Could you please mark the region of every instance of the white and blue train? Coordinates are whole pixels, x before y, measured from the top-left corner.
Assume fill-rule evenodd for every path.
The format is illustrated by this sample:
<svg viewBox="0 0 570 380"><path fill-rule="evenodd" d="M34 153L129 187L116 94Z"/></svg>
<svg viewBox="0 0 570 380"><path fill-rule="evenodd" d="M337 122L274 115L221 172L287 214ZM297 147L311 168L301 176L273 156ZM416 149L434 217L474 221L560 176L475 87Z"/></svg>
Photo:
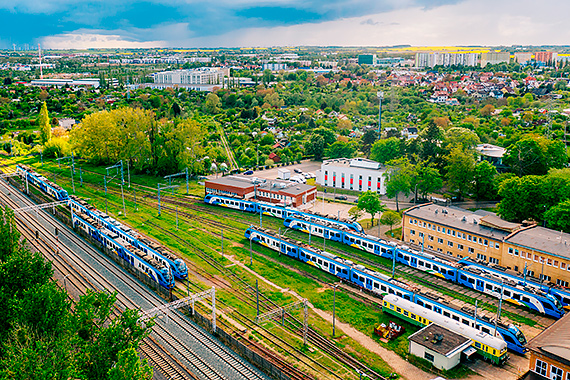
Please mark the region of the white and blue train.
<svg viewBox="0 0 570 380"><path fill-rule="evenodd" d="M257 243L320 269L341 279L348 281L381 297L387 294L393 294L466 325L477 329L488 334L494 334L495 327L507 344L509 350L520 354L524 354L527 341L521 330L512 324L507 325L485 315L475 315L475 310L465 306L461 308L449 303L439 296L429 293L421 293L417 288L367 268L363 266L310 246L301 244L292 240L278 236L267 230L250 226L245 233L245 237Z"/></svg>
<svg viewBox="0 0 570 380"><path fill-rule="evenodd" d="M153 281L165 288L172 289L175 284L170 266L158 261L153 257L130 244L114 232L109 230L99 223L99 221L84 213L72 211L72 223L74 228L78 228L99 242L105 247L122 258L132 266L137 271L147 276Z"/></svg>
<svg viewBox="0 0 570 380"><path fill-rule="evenodd" d="M135 231L115 220L78 197L71 195L69 205L72 212L81 213L89 216L107 229L118 235L123 240L145 253L151 256L157 261L171 268L172 272L176 278L182 280L187 278L188 274L188 269L184 261L162 246L142 237Z"/></svg>
<svg viewBox="0 0 570 380"><path fill-rule="evenodd" d="M289 216L296 215L303 216L317 222L324 222L332 224L340 228L347 228L359 232L363 232L362 226L357 222L342 219L338 220L329 218L320 214L300 211L294 208L289 207L285 207L278 205L264 202L260 202L213 194L208 194L203 198L206 204L216 205L243 211L271 216L278 218L284 219Z"/></svg>
<svg viewBox="0 0 570 380"><path fill-rule="evenodd" d="M25 180L34 185L47 194L59 201L64 201L69 199L69 196L66 190L65 190L60 186L52 182L43 176L39 174L32 169L24 165L18 164L16 167L16 172Z"/></svg>
<svg viewBox="0 0 570 380"><path fill-rule="evenodd" d="M140 236L134 231L118 222L101 211L97 210L86 202L75 196L71 196L62 188L58 185L53 183L30 168L24 165L17 165L17 172L38 188L47 194L60 201L69 201L68 205L73 212L81 212L88 215L92 218L97 219L99 223L136 248L154 257L154 259L170 267L176 278L181 279L186 279L188 275L188 270L184 261L162 246Z"/></svg>
<svg viewBox="0 0 570 380"><path fill-rule="evenodd" d="M565 312L559 300L555 297L542 290L523 286L511 281L503 282L501 278L473 267L463 267L458 263L442 259L432 255L414 250L404 245L398 246L394 243L390 242L368 235L358 233L345 229L339 229L334 226L317 223L298 216L290 216L285 219L284 223L286 227L342 243L391 260L395 253L397 262L429 273L472 289L486 293L494 297L500 298L503 290L503 299L508 302L525 307L543 314L556 318L561 318Z"/></svg>
<svg viewBox="0 0 570 380"><path fill-rule="evenodd" d="M570 289L554 284L546 284L540 281L539 279L529 275L520 274L498 265L488 264L473 260L469 258L463 258L458 263L462 265L463 269L474 268L491 275L495 276L504 281L516 284L523 287L530 288L547 293L555 297L561 304L565 310L570 310Z"/></svg>

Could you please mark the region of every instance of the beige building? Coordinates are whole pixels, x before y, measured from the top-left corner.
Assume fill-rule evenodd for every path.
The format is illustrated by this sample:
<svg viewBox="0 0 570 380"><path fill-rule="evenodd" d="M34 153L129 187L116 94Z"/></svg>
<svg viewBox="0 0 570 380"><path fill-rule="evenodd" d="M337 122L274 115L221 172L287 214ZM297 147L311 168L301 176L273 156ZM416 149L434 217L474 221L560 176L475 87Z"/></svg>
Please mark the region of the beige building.
<svg viewBox="0 0 570 380"><path fill-rule="evenodd" d="M542 278L555 284L567 287L570 280L570 235L534 225L526 225L504 221L494 214L481 210L474 212L454 207L448 207L430 203L413 207L403 213L402 240L408 244L422 247L426 250L461 258L466 257L502 266L521 273L526 269L527 275Z"/></svg>

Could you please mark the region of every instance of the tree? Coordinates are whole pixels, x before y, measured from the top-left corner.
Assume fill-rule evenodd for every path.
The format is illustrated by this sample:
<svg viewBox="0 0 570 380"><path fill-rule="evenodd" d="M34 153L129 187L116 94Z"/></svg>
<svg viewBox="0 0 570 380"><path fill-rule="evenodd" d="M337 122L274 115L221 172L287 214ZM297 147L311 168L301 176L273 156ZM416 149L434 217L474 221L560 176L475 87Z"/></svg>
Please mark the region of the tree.
<svg viewBox="0 0 570 380"><path fill-rule="evenodd" d="M354 145L350 142L336 141L328 148L328 156L331 158L352 158L356 149L355 149Z"/></svg>
<svg viewBox="0 0 570 380"><path fill-rule="evenodd" d="M218 96L214 93L209 93L206 97L205 99L204 106L205 111L213 115L219 113L220 109L220 100Z"/></svg>
<svg viewBox="0 0 570 380"><path fill-rule="evenodd" d="M352 219L356 221L358 219L362 216L363 210L358 207L359 206L355 206L351 208L350 208L348 212L349 215Z"/></svg>
<svg viewBox="0 0 570 380"><path fill-rule="evenodd" d="M548 227L555 230L570 233L570 200L566 200L552 207L545 213L544 218Z"/></svg>
<svg viewBox="0 0 570 380"><path fill-rule="evenodd" d="M46 102L44 101L41 108L39 115L40 140L43 145L51 140L51 127Z"/></svg>
<svg viewBox="0 0 570 380"><path fill-rule="evenodd" d="M371 224L374 225L374 217L377 213L382 212L386 210L386 206L382 204L377 193L372 191L367 191L360 194L358 201L358 208L364 210L371 215Z"/></svg>
<svg viewBox="0 0 570 380"><path fill-rule="evenodd" d="M321 159L324 153L325 145L324 139L322 135L313 133L310 137L309 140L305 146L305 150L307 155L311 156L317 160Z"/></svg>
<svg viewBox="0 0 570 380"><path fill-rule="evenodd" d="M377 133L375 130L369 129L362 135L361 142L361 148L362 152L366 155L369 155L371 150L372 145L376 142L377 138Z"/></svg>
<svg viewBox="0 0 570 380"><path fill-rule="evenodd" d="M550 168L561 168L568 163L568 158L565 147L563 142L550 140L541 136L529 135L509 146L503 158L503 163L509 166L518 176L531 175L543 175L547 173Z"/></svg>
<svg viewBox="0 0 570 380"><path fill-rule="evenodd" d="M383 174L386 178L386 195L391 198L395 198L397 210L399 213L399 201L398 199L400 192L406 196L410 194L413 175L413 167L407 158L398 158L387 163L387 171Z"/></svg>
<svg viewBox="0 0 570 380"><path fill-rule="evenodd" d="M486 104L480 111L481 115L485 117L488 117L492 115L495 110L494 106L490 104Z"/></svg>
<svg viewBox="0 0 570 380"><path fill-rule="evenodd" d="M377 140L372 146L370 154L370 158L383 164L389 161L393 160L402 156L402 150L400 138L392 137L390 138Z"/></svg>
<svg viewBox="0 0 570 380"><path fill-rule="evenodd" d="M176 117L180 115L181 113L181 109L177 102L173 102L172 107L171 105L171 110L172 114Z"/></svg>
<svg viewBox="0 0 570 380"><path fill-rule="evenodd" d="M445 147L451 147L456 145L460 145L464 150L468 150L473 149L481 142L479 138L476 133L466 128L458 127L451 127L445 134Z"/></svg>
<svg viewBox="0 0 570 380"><path fill-rule="evenodd" d="M443 128L439 127L434 123L430 123L428 127L420 132L418 139L419 141L420 149L419 153L420 157L423 161L427 161L435 163L439 162L441 151L441 144L444 139L444 132Z"/></svg>
<svg viewBox="0 0 570 380"><path fill-rule="evenodd" d="M494 177L497 175L497 170L490 162L483 160L476 164L474 168L473 174L473 178L471 190L476 199L476 200L487 199L494 199L496 196Z"/></svg>
<svg viewBox="0 0 570 380"><path fill-rule="evenodd" d="M152 368L146 362L141 363L136 351L132 346L118 353L118 359L116 365L110 368L108 372L109 380L150 380L153 376Z"/></svg>
<svg viewBox="0 0 570 380"><path fill-rule="evenodd" d="M446 158L447 165L446 168L447 173L446 178L447 185L451 191L456 192L460 200L468 191L472 181L475 162L473 155L462 150L460 146L454 146L449 154Z"/></svg>
<svg viewBox="0 0 570 380"><path fill-rule="evenodd" d="M415 189L423 198L427 198L427 194L440 190L443 185L443 181L440 174L439 170L432 165L434 164L423 163L425 162L420 162L415 165L415 175L411 183L410 191L413 185L415 191ZM417 194L415 194L415 198L417 201Z"/></svg>
<svg viewBox="0 0 570 380"><path fill-rule="evenodd" d="M384 212L383 213L380 219L380 223L383 225L389 225L390 227L390 233L392 232L393 226L394 225L400 223L401 219L401 217L399 213L393 210L388 210Z"/></svg>

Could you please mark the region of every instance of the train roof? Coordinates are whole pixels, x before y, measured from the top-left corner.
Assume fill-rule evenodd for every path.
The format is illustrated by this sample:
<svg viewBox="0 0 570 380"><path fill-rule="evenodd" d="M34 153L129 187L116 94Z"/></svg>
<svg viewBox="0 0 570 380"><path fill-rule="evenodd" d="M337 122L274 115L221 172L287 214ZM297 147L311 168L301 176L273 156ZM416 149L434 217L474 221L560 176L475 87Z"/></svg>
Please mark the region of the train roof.
<svg viewBox="0 0 570 380"><path fill-rule="evenodd" d="M493 336L491 335L442 315L436 312L394 295L390 294L383 297L387 301L417 315L421 316L426 319L433 322L467 338L475 340L488 346L500 350L506 349L506 343L502 338Z"/></svg>

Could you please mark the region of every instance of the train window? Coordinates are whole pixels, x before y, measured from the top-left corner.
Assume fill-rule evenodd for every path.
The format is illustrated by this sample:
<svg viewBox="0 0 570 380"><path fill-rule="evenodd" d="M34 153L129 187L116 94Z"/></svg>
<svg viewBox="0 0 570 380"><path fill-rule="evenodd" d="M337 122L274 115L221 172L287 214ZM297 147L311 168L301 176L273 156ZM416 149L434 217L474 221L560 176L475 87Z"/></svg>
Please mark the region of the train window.
<svg viewBox="0 0 570 380"><path fill-rule="evenodd" d="M504 295L508 297L512 296L511 295L510 291L508 290L504 290Z"/></svg>
<svg viewBox="0 0 570 380"><path fill-rule="evenodd" d="M469 278L468 281L469 283L474 284L475 282L476 281L472 278Z"/></svg>
<svg viewBox="0 0 570 380"><path fill-rule="evenodd" d="M479 342L475 342L475 346L478 350L479 349L481 348L481 344Z"/></svg>
<svg viewBox="0 0 570 380"><path fill-rule="evenodd" d="M467 277L465 275L461 274L460 276L461 280L467 280Z"/></svg>
<svg viewBox="0 0 570 380"><path fill-rule="evenodd" d="M407 310L404 310L403 314L406 316L410 315L409 314Z"/></svg>
<svg viewBox="0 0 570 380"><path fill-rule="evenodd" d="M488 328L484 327L482 327L482 331L488 334L490 334L490 330Z"/></svg>
<svg viewBox="0 0 570 380"><path fill-rule="evenodd" d="M390 309L394 310L394 305L392 304L390 304Z"/></svg>
<svg viewBox="0 0 570 380"><path fill-rule="evenodd" d="M373 285L375 289L378 289L379 288L379 284L375 282L374 281Z"/></svg>
<svg viewBox="0 0 570 380"><path fill-rule="evenodd" d="M388 290L389 295L390 294L394 294L394 290L390 288Z"/></svg>
<svg viewBox="0 0 570 380"><path fill-rule="evenodd" d="M491 290L492 292L493 287L492 285L487 283L485 287L486 287L487 290Z"/></svg>
<svg viewBox="0 0 570 380"><path fill-rule="evenodd" d="M433 270L438 271L439 271L439 267L437 265L433 265Z"/></svg>
<svg viewBox="0 0 570 380"><path fill-rule="evenodd" d="M358 275L355 273L353 273L352 276L355 280L356 279L358 278Z"/></svg>
<svg viewBox="0 0 570 380"><path fill-rule="evenodd" d="M388 305L387 301L384 301L383 303L385 307Z"/></svg>
<svg viewBox="0 0 570 380"><path fill-rule="evenodd" d="M543 305L544 307L551 310L553 309L550 303L548 302L544 302Z"/></svg>
<svg viewBox="0 0 570 380"><path fill-rule="evenodd" d="M460 319L458 316L454 315L452 315L452 319L457 321L461 320Z"/></svg>
<svg viewBox="0 0 570 380"><path fill-rule="evenodd" d="M416 319L416 315L415 314L411 314L410 317L415 320Z"/></svg>
<svg viewBox="0 0 570 380"><path fill-rule="evenodd" d="M422 260L418 260L418 265L423 266L424 266L424 262Z"/></svg>
<svg viewBox="0 0 570 380"><path fill-rule="evenodd" d="M401 313L401 308L399 307L397 307L396 310L398 313Z"/></svg>
<svg viewBox="0 0 570 380"><path fill-rule="evenodd" d="M425 307L426 308L430 310L432 310L432 305L428 304L426 304Z"/></svg>
<svg viewBox="0 0 570 380"><path fill-rule="evenodd" d="M364 282L364 278L362 276L359 278L360 282Z"/></svg>
<svg viewBox="0 0 570 380"><path fill-rule="evenodd" d="M516 293L513 293L513 297L512 298L516 300L520 300L521 299L521 295Z"/></svg>
<svg viewBox="0 0 570 380"><path fill-rule="evenodd" d="M386 291L387 290L386 286L382 285L381 288L382 291Z"/></svg>
<svg viewBox="0 0 570 380"><path fill-rule="evenodd" d="M461 322L466 325L469 325L470 324L468 320L464 319L463 318Z"/></svg>
<svg viewBox="0 0 570 380"><path fill-rule="evenodd" d="M450 313L446 311L443 311L443 314L444 316L449 318L450 317Z"/></svg>
<svg viewBox="0 0 570 380"><path fill-rule="evenodd" d="M427 269L431 269L431 264L430 263L426 263L426 265L425 265Z"/></svg>
<svg viewBox="0 0 570 380"><path fill-rule="evenodd" d="M421 300L419 300L418 299L417 304L423 307L424 306L424 302Z"/></svg>

